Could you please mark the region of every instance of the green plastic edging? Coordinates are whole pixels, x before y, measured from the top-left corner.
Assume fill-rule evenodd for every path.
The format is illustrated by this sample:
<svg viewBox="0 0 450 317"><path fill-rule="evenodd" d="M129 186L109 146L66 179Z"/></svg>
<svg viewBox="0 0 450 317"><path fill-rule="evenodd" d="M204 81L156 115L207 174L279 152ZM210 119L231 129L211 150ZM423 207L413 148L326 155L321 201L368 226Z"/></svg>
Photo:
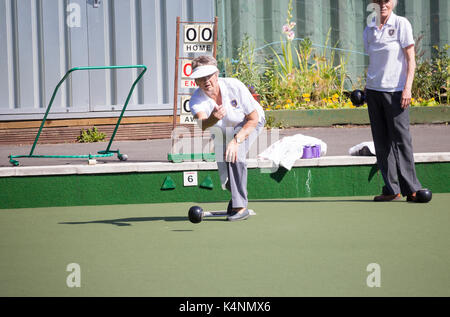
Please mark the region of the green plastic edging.
<svg viewBox="0 0 450 317"><path fill-rule="evenodd" d="M203 188L199 186L189 187L182 186L169 190L161 190L161 185L169 176L174 183L183 184L183 171L139 173L49 176L11 177L0 178L0 202L0 209L93 205L133 204L175 202L200 202L229 201L230 193L222 189L219 176L217 171L201 171L197 172L200 180L210 177L213 189ZM248 189L249 199L277 199L315 197L361 196L380 194L383 182L379 171L374 172L373 165L352 166L297 167L289 171L281 168L273 174L264 173L259 169L248 169ZM450 170L450 162L441 162L437 163L416 163L416 170L423 187L429 188L435 193L444 193L450 191L450 181L448 177Z"/></svg>
<svg viewBox="0 0 450 317"><path fill-rule="evenodd" d="M185 161L204 160L204 161L213 162L215 161L215 153L187 153L173 154L169 153L168 156L168 160L169 162L178 163Z"/></svg>
<svg viewBox="0 0 450 317"><path fill-rule="evenodd" d="M355 108L353 109L324 109L302 110L284 110L266 111L266 119L270 117L274 119L275 125L281 122L284 127L318 126L317 127L345 124L365 125L370 124L367 108ZM450 106L444 105L445 106L422 107L410 107L410 120L411 124L440 123L450 122Z"/></svg>

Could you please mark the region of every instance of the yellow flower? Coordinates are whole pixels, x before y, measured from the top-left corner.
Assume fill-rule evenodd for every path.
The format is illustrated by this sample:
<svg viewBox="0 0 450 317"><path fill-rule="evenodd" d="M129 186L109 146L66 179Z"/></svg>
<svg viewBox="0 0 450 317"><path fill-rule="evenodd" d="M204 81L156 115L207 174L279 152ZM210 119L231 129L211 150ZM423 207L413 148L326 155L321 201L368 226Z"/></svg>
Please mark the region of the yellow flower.
<svg viewBox="0 0 450 317"><path fill-rule="evenodd" d="M306 93L301 95L303 96L301 97L306 98L310 98L311 95L308 93Z"/></svg>
<svg viewBox="0 0 450 317"><path fill-rule="evenodd" d="M304 98L305 101L308 102L310 101L310 98Z"/></svg>
<svg viewBox="0 0 450 317"><path fill-rule="evenodd" d="M275 109L281 109L281 105L276 105Z"/></svg>
<svg viewBox="0 0 450 317"><path fill-rule="evenodd" d="M339 95L337 94L335 94L331 97L334 99L338 99L339 97Z"/></svg>

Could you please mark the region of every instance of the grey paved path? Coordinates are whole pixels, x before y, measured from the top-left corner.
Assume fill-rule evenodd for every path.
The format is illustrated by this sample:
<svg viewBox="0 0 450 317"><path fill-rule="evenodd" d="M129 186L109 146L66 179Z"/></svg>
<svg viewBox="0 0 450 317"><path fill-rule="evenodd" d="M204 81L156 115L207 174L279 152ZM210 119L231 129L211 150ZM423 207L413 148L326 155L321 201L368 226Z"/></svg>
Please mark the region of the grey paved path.
<svg viewBox="0 0 450 317"><path fill-rule="evenodd" d="M349 148L360 143L372 140L370 126L345 126L343 127L313 128L300 128L279 130L279 137L301 134L318 138L327 144L327 156L335 156L348 155ZM127 162L167 162L167 155L171 149L171 139L161 139L159 140L131 141L119 141L113 142L111 149L120 149L121 153L127 154L129 158ZM411 125L414 153L450 152L450 126L445 124L437 124L433 125ZM82 144L74 143L43 145L38 144L35 149L34 154L41 155L67 155L94 154L98 151L106 149L107 143L100 143ZM87 164L87 159L73 159L25 158L19 160L21 166L39 166L73 164ZM9 145L0 145L0 167L11 166L8 160L8 155L29 154L32 145L13 146ZM116 155L112 157L97 159L98 163L118 162ZM267 146L277 140L268 137ZM265 148L257 148L257 153L261 152Z"/></svg>

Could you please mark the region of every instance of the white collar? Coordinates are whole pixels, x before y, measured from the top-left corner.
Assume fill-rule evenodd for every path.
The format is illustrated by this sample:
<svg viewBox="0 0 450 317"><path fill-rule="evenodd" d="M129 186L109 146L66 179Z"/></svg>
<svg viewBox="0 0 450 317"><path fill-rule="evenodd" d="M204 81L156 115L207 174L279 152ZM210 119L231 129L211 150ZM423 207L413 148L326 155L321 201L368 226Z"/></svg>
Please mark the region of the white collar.
<svg viewBox="0 0 450 317"><path fill-rule="evenodd" d="M385 24L386 25L394 26L395 25L395 21L397 17L397 15L393 12L392 12L388 20Z"/></svg>
<svg viewBox="0 0 450 317"><path fill-rule="evenodd" d="M397 15L393 12L392 12L386 23L382 26L394 26L395 24L396 18L397 20ZM379 29L378 28L378 24L377 26L375 22L370 26L373 28Z"/></svg>

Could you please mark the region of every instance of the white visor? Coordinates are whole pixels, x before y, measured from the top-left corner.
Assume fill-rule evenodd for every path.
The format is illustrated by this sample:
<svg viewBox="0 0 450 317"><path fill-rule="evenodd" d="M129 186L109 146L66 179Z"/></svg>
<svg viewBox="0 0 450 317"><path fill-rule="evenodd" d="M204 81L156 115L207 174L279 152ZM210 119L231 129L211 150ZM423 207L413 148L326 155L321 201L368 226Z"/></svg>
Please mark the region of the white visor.
<svg viewBox="0 0 450 317"><path fill-rule="evenodd" d="M213 65L202 65L204 66L199 66L195 68L189 78L196 79L208 76L213 74L219 71L217 67Z"/></svg>

